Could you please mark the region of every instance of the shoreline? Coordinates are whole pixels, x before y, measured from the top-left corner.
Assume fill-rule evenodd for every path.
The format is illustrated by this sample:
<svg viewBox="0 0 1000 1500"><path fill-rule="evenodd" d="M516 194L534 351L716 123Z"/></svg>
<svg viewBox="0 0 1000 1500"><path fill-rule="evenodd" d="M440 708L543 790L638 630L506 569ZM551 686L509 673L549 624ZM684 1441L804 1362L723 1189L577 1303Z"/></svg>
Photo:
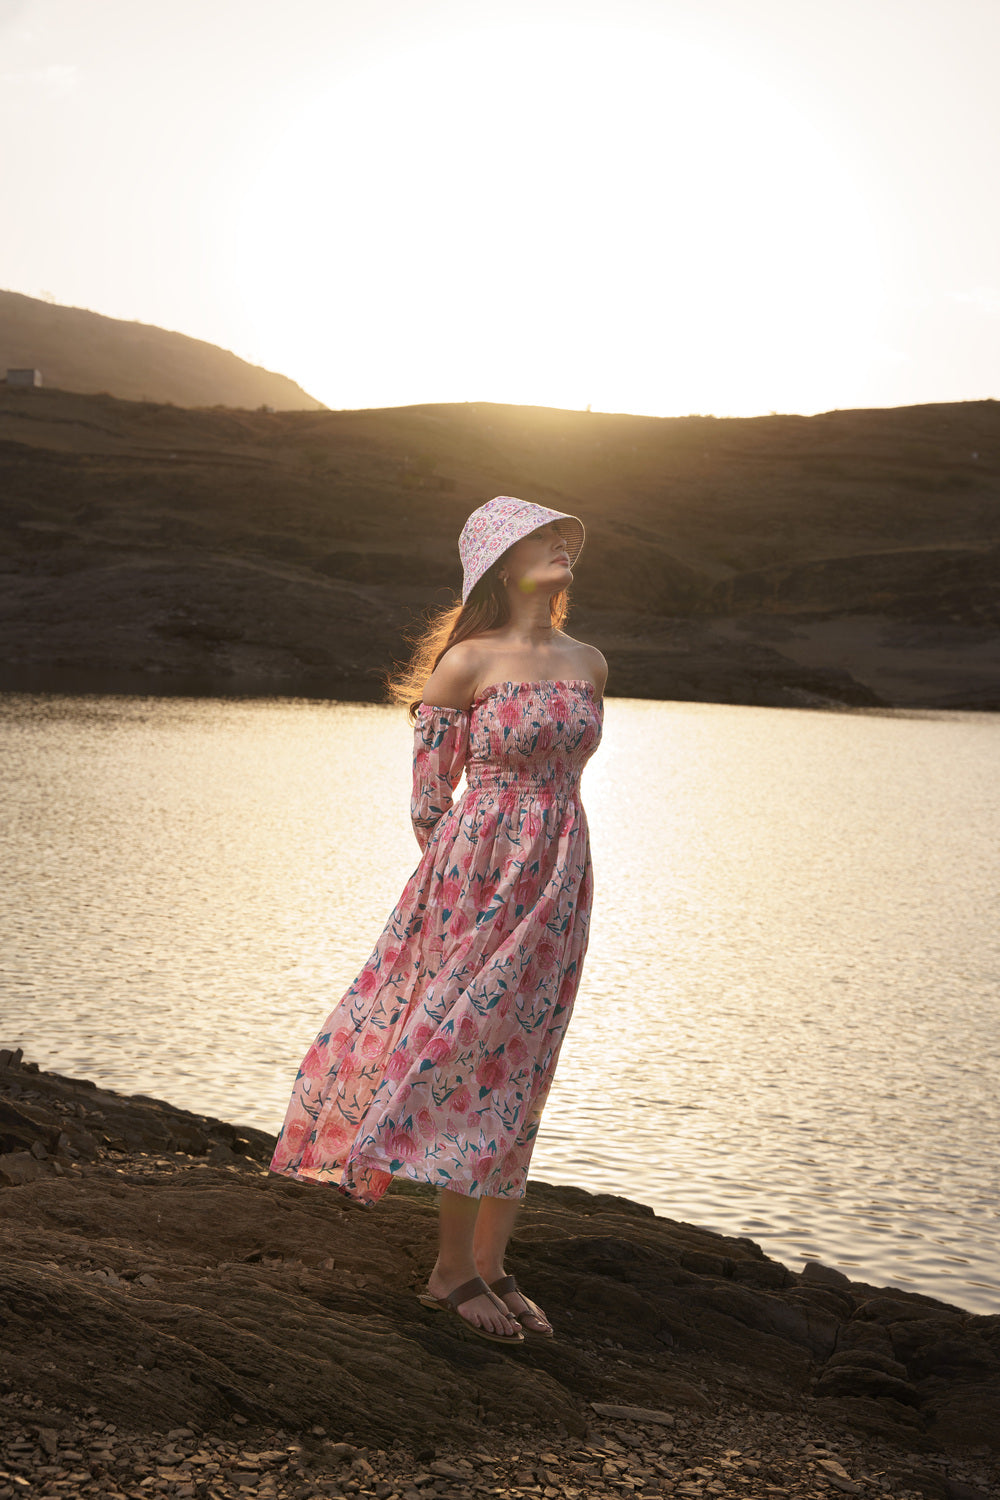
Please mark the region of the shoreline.
<svg viewBox="0 0 1000 1500"><path fill-rule="evenodd" d="M316 705L359 705L406 710L361 684L340 684L337 693L325 690L320 684L236 686L222 682L211 683L116 673L91 677L87 674L32 673L22 679L22 674L6 671L0 663L0 698L61 699L104 699L242 703L300 703ZM724 697L672 696L611 690L604 694L605 701L635 701L710 708L788 709L846 716L907 719L994 718L1000 716L1000 701L980 703L962 701L954 705L880 702L876 704L857 703L806 693L769 703L751 695Z"/></svg>
<svg viewBox="0 0 1000 1500"><path fill-rule="evenodd" d="M908 1262L903 1267L880 1255L881 1240L839 1242L816 1225L810 1231L811 1249L791 1242L776 1222L763 1222L750 1210L733 1212L728 1204L685 1201L683 1194L669 1194L669 1201L658 1200L654 1187L631 1186L617 1173L592 1176L567 1169L537 1152L538 1174L530 1179L532 1188L559 1185L594 1195L614 1195L662 1218L693 1224L721 1239L752 1238L767 1257L782 1264L794 1276L812 1261L861 1284L922 1295L967 1314L989 1316L1000 1314L996 1288L985 1283L942 1276L928 1276ZM200 1119L217 1118L203 1113L213 1104L203 1087L185 1089L183 1081L136 1076L131 1064L110 1068L104 1060L94 1063L90 1082L100 1089L125 1097L172 1101L169 1107ZM67 1079L79 1079L88 1061L57 1052L49 1055L44 1072ZM256 1131L271 1139L266 1118L230 1128ZM37 1036L21 1035L13 1045L34 1053L41 1044ZM960 1254L967 1256L971 1251L963 1246Z"/></svg>
<svg viewBox="0 0 1000 1500"><path fill-rule="evenodd" d="M0 1354L0 1500L37 1482L39 1494L204 1496L221 1500L244 1489L291 1500L370 1493L380 1500L482 1494L557 1497L642 1496L879 1494L985 1500L1000 1482L1000 1317L976 1315L916 1293L868 1286L815 1263L794 1274L751 1242L676 1223L624 1198L533 1182L512 1246L511 1266L556 1322L557 1338L503 1351L464 1332L458 1319L423 1310L416 1297L434 1257L434 1190L395 1188L378 1208L361 1212L334 1193L269 1174L270 1135L37 1069L16 1051L0 1050L0 1200L3 1204L5 1329Z"/></svg>

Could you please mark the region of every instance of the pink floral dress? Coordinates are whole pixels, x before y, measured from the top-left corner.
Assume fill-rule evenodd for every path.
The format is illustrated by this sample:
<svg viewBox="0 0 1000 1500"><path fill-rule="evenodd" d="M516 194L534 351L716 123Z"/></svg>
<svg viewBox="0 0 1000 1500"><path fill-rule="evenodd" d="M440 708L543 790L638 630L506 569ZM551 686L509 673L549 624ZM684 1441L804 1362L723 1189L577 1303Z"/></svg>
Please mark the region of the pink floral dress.
<svg viewBox="0 0 1000 1500"><path fill-rule="evenodd" d="M578 793L581 770L601 739L602 707L589 681L495 683L466 711L420 705L415 733L412 820L423 854L364 969L323 1025L298 1074L270 1169L301 1179L332 1182L355 1199L373 1203L396 1175L474 1195L522 1197L534 1142L581 975L588 935L592 888L588 827ZM453 794L464 768L467 788L453 806Z"/></svg>

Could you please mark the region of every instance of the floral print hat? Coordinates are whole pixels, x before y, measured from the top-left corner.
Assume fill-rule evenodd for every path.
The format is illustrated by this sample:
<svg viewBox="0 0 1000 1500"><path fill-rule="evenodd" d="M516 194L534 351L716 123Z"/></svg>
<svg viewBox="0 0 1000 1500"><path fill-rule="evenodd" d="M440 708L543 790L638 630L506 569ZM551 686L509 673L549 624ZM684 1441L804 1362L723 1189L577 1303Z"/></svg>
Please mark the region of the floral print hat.
<svg viewBox="0 0 1000 1500"><path fill-rule="evenodd" d="M561 523L559 529L565 538L571 568L578 558L584 544L585 528L577 517L510 496L498 496L486 502L470 515L460 535L459 552L463 568L462 604L466 602L472 590L492 564L517 541L552 521Z"/></svg>

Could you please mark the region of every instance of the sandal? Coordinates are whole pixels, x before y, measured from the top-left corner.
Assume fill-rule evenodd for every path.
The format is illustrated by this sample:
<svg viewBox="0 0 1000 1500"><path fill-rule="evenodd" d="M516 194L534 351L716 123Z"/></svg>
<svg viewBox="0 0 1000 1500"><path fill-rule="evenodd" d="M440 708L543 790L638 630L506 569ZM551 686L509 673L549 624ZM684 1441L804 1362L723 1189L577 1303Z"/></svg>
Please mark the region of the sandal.
<svg viewBox="0 0 1000 1500"><path fill-rule="evenodd" d="M526 1332L544 1337L553 1337L554 1331L548 1320L538 1307L518 1289L514 1275L507 1275L490 1284L488 1289L502 1299L509 1314L516 1318ZM525 1304L526 1311L515 1311L506 1299L513 1293Z"/></svg>
<svg viewBox="0 0 1000 1500"><path fill-rule="evenodd" d="M508 1345L521 1344L525 1341L520 1330L513 1334L507 1335L494 1333L475 1324L460 1315L458 1307L478 1295L490 1296L490 1289L482 1278L477 1276L460 1285L444 1298L437 1298L428 1292L420 1294L418 1299L423 1306L436 1310L454 1313L467 1330L477 1336L490 1341ZM514 1317L509 1308L504 1308L505 1317Z"/></svg>

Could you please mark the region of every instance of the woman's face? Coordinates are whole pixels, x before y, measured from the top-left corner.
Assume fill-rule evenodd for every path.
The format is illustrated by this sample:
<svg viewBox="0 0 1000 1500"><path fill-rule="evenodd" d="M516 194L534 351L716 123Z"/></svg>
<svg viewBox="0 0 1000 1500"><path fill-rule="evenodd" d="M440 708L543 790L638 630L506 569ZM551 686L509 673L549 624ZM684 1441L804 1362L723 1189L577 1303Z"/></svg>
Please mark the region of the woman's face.
<svg viewBox="0 0 1000 1500"><path fill-rule="evenodd" d="M567 544L556 522L550 522L532 532L511 546L502 559L499 570L501 577L506 576L506 586L513 591L528 594L544 591L550 595L567 587L573 580Z"/></svg>

